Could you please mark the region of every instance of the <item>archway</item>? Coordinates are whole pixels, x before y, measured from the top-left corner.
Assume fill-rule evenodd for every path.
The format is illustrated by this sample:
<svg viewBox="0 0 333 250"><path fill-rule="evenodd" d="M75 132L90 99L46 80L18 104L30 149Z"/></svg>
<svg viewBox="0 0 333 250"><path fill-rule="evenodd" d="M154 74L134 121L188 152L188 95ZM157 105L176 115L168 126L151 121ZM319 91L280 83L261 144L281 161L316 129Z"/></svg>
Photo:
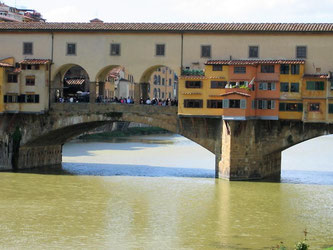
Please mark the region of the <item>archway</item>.
<svg viewBox="0 0 333 250"><path fill-rule="evenodd" d="M75 64L67 64L60 67L58 71L55 75L52 86L51 101L54 102L89 102L90 94L90 78L87 72L84 68L79 65Z"/></svg>
<svg viewBox="0 0 333 250"><path fill-rule="evenodd" d="M97 102L119 102L134 103L134 91L135 87L134 78L132 74L127 70L127 68L121 65L109 65L100 70L96 76L96 90Z"/></svg>
<svg viewBox="0 0 333 250"><path fill-rule="evenodd" d="M145 71L141 77L140 81L141 87L141 98L145 100L148 99L153 100L158 100L162 101L169 100L177 100L178 81L178 77L176 71L167 66L163 65L155 65L150 67ZM159 101L155 102L159 104Z"/></svg>

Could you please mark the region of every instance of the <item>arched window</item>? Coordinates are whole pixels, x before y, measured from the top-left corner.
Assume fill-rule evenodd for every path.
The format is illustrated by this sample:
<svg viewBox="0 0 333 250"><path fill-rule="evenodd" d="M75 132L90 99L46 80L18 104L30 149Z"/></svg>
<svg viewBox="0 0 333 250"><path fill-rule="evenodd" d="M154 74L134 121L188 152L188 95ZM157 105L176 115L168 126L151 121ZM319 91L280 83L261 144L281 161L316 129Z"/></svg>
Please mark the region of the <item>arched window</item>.
<svg viewBox="0 0 333 250"><path fill-rule="evenodd" d="M157 98L157 90L158 89L154 88L154 98Z"/></svg>
<svg viewBox="0 0 333 250"><path fill-rule="evenodd" d="M159 74L158 79L158 85L162 84L161 83L161 76Z"/></svg>
<svg viewBox="0 0 333 250"><path fill-rule="evenodd" d="M158 80L157 75L154 75L154 85L157 85Z"/></svg>
<svg viewBox="0 0 333 250"><path fill-rule="evenodd" d="M159 88L158 90L158 98L162 97L161 96L161 92Z"/></svg>

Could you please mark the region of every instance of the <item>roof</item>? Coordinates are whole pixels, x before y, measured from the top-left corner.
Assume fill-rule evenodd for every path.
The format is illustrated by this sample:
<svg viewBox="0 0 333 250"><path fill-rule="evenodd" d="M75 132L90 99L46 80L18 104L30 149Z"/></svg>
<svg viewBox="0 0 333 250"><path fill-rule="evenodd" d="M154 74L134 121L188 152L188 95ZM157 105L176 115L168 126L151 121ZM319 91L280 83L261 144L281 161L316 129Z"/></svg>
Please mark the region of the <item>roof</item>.
<svg viewBox="0 0 333 250"><path fill-rule="evenodd" d="M6 63L0 62L0 67L13 67L13 65Z"/></svg>
<svg viewBox="0 0 333 250"><path fill-rule="evenodd" d="M84 83L85 79L69 79L65 80L68 85L80 85Z"/></svg>
<svg viewBox="0 0 333 250"><path fill-rule="evenodd" d="M225 96L235 94L247 97L250 97L251 95L244 93L236 91L232 91L234 92L223 93L225 94L221 94L218 96Z"/></svg>
<svg viewBox="0 0 333 250"><path fill-rule="evenodd" d="M51 62L51 60L47 59L26 59L21 61L18 63L23 64L28 64L32 65L41 64L46 64Z"/></svg>
<svg viewBox="0 0 333 250"><path fill-rule="evenodd" d="M88 23L46 23L40 22L14 23L7 22L3 23L0 23L0 30L5 31L51 31L99 31L103 32L107 31L128 32L188 32L262 32L321 32L319 33L328 32L333 32L333 23L102 23L98 22Z"/></svg>
<svg viewBox="0 0 333 250"><path fill-rule="evenodd" d="M209 65L249 65L268 64L305 64L305 60L299 59L291 59L293 60L283 59L248 59L244 60L209 60L204 64Z"/></svg>
<svg viewBox="0 0 333 250"><path fill-rule="evenodd" d="M329 78L329 75L327 74L320 73L318 74L304 74L303 77L306 78Z"/></svg>

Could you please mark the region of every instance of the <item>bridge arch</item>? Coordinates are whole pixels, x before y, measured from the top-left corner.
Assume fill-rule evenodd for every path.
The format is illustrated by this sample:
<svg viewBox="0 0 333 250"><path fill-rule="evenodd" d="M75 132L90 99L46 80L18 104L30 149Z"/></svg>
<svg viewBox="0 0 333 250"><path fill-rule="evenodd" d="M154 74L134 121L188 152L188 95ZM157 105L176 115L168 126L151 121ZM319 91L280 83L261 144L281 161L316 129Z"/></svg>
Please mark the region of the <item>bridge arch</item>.
<svg viewBox="0 0 333 250"><path fill-rule="evenodd" d="M51 91L51 102L59 101L59 98L68 98L72 95L75 95L77 91L84 92L90 92L90 77L87 70L80 65L72 63L68 63L60 66L54 73L54 77L52 82Z"/></svg>

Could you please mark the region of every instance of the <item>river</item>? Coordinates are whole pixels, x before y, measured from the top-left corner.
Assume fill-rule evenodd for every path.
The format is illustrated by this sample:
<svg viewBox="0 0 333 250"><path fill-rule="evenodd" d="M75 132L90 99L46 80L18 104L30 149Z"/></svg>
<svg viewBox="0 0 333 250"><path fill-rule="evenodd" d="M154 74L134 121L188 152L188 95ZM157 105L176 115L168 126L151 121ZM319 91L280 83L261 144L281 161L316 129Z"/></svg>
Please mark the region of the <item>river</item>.
<svg viewBox="0 0 333 250"><path fill-rule="evenodd" d="M63 164L62 169L39 170L27 173L0 173L0 245L1 249L269 249L282 241L290 248L298 241L304 238L304 228L308 231L308 242L313 250L333 246L333 164L332 158L333 136L328 136L319 138L289 149L283 153L281 183L263 182L230 182L213 178L215 159L211 153L183 137L174 135L134 137L102 142L90 142L75 141L65 144L63 150Z"/></svg>

